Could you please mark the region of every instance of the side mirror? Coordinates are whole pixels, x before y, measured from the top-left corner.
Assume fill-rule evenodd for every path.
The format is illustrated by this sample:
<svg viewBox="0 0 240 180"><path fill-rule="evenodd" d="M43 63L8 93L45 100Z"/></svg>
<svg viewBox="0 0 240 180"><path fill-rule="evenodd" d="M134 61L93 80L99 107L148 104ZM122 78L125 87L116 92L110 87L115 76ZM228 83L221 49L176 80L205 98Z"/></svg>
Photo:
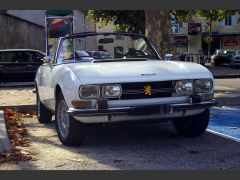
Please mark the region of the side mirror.
<svg viewBox="0 0 240 180"><path fill-rule="evenodd" d="M52 62L52 60L50 56L45 56L43 59L43 63L46 64L48 64Z"/></svg>

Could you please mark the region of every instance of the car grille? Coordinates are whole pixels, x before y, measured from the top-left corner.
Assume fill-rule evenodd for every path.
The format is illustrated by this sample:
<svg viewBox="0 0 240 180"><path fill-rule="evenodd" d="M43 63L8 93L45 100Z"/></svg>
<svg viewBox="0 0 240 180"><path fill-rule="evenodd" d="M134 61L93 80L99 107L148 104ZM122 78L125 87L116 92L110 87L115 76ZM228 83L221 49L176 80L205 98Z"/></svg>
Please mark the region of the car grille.
<svg viewBox="0 0 240 180"><path fill-rule="evenodd" d="M171 81L162 81L158 82L145 82L127 83L123 83L121 84L122 88L122 94L120 98L120 99L124 100L129 99L137 99L152 98L156 98L171 97L174 90L173 82Z"/></svg>

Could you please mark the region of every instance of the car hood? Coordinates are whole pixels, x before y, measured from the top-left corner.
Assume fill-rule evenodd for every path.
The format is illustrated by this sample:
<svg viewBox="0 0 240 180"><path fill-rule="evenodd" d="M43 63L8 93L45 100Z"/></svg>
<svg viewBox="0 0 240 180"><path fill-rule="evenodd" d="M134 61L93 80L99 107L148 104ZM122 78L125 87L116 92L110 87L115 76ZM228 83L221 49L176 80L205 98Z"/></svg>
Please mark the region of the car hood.
<svg viewBox="0 0 240 180"><path fill-rule="evenodd" d="M133 82L142 82L171 80L188 79L208 78L212 78L212 76L208 69L198 64L189 62L168 61L158 60L159 61L153 60L149 60L147 61L141 61L119 62L109 62L91 63L77 63L68 64L69 68L75 73L80 80L82 84L87 84L110 83Z"/></svg>

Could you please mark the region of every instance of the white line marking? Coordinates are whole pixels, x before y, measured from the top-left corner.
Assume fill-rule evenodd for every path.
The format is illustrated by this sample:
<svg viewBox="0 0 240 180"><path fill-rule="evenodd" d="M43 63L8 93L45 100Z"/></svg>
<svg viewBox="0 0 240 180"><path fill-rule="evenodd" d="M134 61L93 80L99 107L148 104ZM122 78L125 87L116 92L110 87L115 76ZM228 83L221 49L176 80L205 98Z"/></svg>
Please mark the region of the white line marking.
<svg viewBox="0 0 240 180"><path fill-rule="evenodd" d="M219 132L208 129L206 131L208 132L222 137L233 140L237 142L240 142L240 139L235 137L224 134Z"/></svg>

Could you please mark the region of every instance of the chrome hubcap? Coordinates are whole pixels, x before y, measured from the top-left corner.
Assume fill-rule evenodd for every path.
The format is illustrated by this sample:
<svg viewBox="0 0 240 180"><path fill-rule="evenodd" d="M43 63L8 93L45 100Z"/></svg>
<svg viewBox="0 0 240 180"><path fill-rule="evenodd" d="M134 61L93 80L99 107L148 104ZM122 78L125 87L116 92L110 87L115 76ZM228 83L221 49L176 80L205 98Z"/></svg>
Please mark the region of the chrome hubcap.
<svg viewBox="0 0 240 180"><path fill-rule="evenodd" d="M69 118L69 114L67 112L67 106L64 100L61 100L58 104L57 111L57 115L58 127L60 134L63 138L67 137L67 136L69 132L69 122L70 124Z"/></svg>

